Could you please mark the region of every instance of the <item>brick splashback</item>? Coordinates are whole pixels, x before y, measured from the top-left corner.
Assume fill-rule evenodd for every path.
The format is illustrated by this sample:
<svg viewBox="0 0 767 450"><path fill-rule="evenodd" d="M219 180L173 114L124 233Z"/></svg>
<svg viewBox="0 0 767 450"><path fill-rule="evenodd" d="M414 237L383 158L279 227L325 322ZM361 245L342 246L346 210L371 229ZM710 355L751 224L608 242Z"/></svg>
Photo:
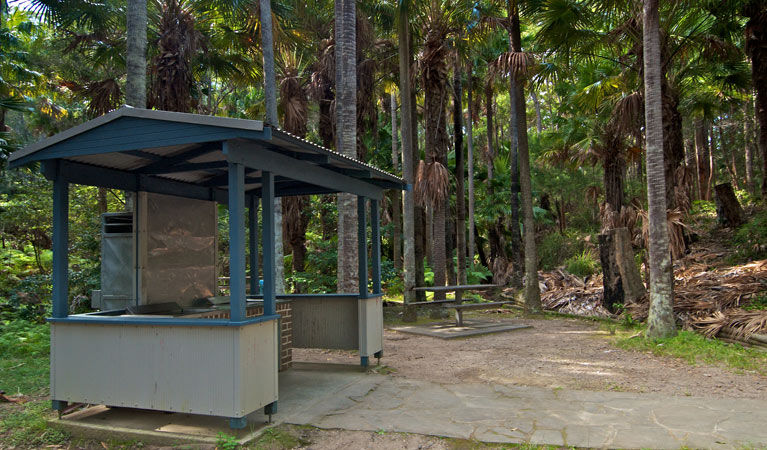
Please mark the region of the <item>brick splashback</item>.
<svg viewBox="0 0 767 450"><path fill-rule="evenodd" d="M280 372L289 369L292 365L292 310L290 301L281 300L276 303L276 311L281 317L280 324ZM263 305L250 305L246 307L246 317L253 317L263 315ZM228 319L231 313L227 310L225 311L215 311L199 316L203 318Z"/></svg>

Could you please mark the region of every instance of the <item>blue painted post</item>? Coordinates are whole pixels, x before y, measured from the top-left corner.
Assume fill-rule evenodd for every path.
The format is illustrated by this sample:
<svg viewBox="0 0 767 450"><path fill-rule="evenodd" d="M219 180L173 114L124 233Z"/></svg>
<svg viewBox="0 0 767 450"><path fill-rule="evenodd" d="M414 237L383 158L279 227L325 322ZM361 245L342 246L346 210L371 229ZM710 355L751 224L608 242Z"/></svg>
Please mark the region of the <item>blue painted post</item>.
<svg viewBox="0 0 767 450"><path fill-rule="evenodd" d="M264 287L263 288L264 310L264 315L272 315L276 313L276 307L275 288L276 278L275 257L276 247L274 231L275 227L275 220L274 207L275 203L274 190L274 174L266 171L262 171L262 213L263 219L262 234L263 268Z"/></svg>
<svg viewBox="0 0 767 450"><path fill-rule="evenodd" d="M53 189L53 224L52 251L53 255L52 268L52 317L57 318L64 318L68 316L68 217L69 193L67 180L57 171Z"/></svg>
<svg viewBox="0 0 767 450"><path fill-rule="evenodd" d="M236 322L246 320L246 286L245 282L246 270L245 245L245 223L244 210L245 206L244 193L244 165L235 163L228 163L228 198L230 244L230 320Z"/></svg>
<svg viewBox="0 0 767 450"><path fill-rule="evenodd" d="M371 199L370 215L371 225L371 246L372 260L371 262L372 268L373 294L381 294L381 245L379 207L379 201L376 199Z"/></svg>
<svg viewBox="0 0 767 450"><path fill-rule="evenodd" d="M368 294L368 271L367 248L367 239L366 230L367 226L366 207L366 198L362 196L358 196L357 200L358 212L358 248L359 270L359 289L360 297L365 298Z"/></svg>
<svg viewBox="0 0 767 450"><path fill-rule="evenodd" d="M259 237L258 228L258 210L259 198L253 194L250 198L249 213L249 232L250 254L250 292L252 295L256 295L260 293L259 278L259 248L258 241Z"/></svg>

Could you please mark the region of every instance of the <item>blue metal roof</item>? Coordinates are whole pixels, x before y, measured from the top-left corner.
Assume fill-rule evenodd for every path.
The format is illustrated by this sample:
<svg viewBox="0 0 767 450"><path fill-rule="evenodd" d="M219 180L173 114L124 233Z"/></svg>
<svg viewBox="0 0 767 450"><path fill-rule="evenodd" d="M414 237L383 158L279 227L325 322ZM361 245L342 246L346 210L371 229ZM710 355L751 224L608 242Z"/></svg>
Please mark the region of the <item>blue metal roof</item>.
<svg viewBox="0 0 767 450"><path fill-rule="evenodd" d="M65 168L69 182L131 190L144 190L189 197L225 201L228 164L237 152L238 161L248 167L245 181L247 194L259 194L261 169L276 173L275 195L279 196L349 192L377 198L384 189L406 189L403 180L378 168L317 145L259 121L123 107L117 110L26 147L12 154L8 162L12 168L39 161L44 163L43 170L55 164ZM226 155L226 148L237 148Z"/></svg>

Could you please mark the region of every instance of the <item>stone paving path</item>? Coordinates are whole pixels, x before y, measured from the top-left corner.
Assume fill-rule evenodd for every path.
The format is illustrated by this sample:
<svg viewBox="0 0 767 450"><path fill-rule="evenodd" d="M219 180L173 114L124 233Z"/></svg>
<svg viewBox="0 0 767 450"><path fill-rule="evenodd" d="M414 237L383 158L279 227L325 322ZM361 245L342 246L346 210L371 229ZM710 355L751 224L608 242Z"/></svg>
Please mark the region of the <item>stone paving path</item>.
<svg viewBox="0 0 767 450"><path fill-rule="evenodd" d="M373 374L348 374L345 382L326 386L316 377L315 392L324 390L324 394L315 401L287 408L285 415L277 420L290 423L351 430L405 432L468 439L498 443L530 443L581 447L675 449L682 447L718 449L767 446L767 405L763 401L743 399L714 399L614 392L599 392L481 384L440 384Z"/></svg>

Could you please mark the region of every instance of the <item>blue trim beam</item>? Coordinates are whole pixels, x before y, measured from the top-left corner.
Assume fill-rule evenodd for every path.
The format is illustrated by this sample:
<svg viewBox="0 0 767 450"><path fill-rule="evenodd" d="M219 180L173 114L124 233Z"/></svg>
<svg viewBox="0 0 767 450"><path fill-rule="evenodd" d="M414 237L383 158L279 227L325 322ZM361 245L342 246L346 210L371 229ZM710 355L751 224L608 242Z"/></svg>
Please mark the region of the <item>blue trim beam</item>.
<svg viewBox="0 0 767 450"><path fill-rule="evenodd" d="M49 318L47 322L54 323L69 323L111 325L140 325L163 326L215 326L238 327L258 323L279 320L281 316L277 314L251 317L239 322L223 319L170 318L150 318L148 317L136 318L98 316L71 316L64 318Z"/></svg>
<svg viewBox="0 0 767 450"><path fill-rule="evenodd" d="M264 286L263 290L264 306L264 314L274 314L276 310L276 291L275 287L276 279L275 256L276 252L275 231L275 215L274 174L267 171L262 171L262 212L263 220L262 231L263 271Z"/></svg>
<svg viewBox="0 0 767 450"><path fill-rule="evenodd" d="M372 267L373 295L381 295L381 241L380 228L379 205L379 200L371 200L370 210L371 232L371 253L372 259L371 263Z"/></svg>
<svg viewBox="0 0 767 450"><path fill-rule="evenodd" d="M258 213L259 199L257 196L249 196L249 236L250 258L250 295L257 295L260 293L259 278L259 233L258 229L259 225Z"/></svg>
<svg viewBox="0 0 767 450"><path fill-rule="evenodd" d="M149 175L140 175L125 171L94 166L65 160L43 162L42 166L44 175L49 179L53 179L49 168L53 164L58 164L58 176L62 177L69 183L110 188L136 192L142 191L202 200L215 201L225 204L228 202L227 190L209 188L190 183L160 178Z"/></svg>
<svg viewBox="0 0 767 450"><path fill-rule="evenodd" d="M245 280L246 276L245 251L245 223L244 210L245 206L244 193L244 165L230 162L228 170L229 180L229 220L230 288L230 321L241 322L246 318L246 291Z"/></svg>
<svg viewBox="0 0 767 450"><path fill-rule="evenodd" d="M366 206L366 198L362 196L357 196L358 222L358 251L359 271L358 275L359 283L359 296L365 298L368 296L368 269L367 246L367 235L366 231L367 227Z"/></svg>
<svg viewBox="0 0 767 450"><path fill-rule="evenodd" d="M53 191L53 228L52 247L53 251L52 272L52 315L56 318L66 318L69 312L68 297L68 224L69 190L67 179L59 175L61 167L56 167L57 176L54 180Z"/></svg>
<svg viewBox="0 0 767 450"><path fill-rule="evenodd" d="M378 199L383 197L383 189L365 181L346 176L325 168L303 161L298 160L267 149L255 142L241 140L229 141L228 154L230 161L240 163L252 168L272 172L296 180L322 187Z"/></svg>

